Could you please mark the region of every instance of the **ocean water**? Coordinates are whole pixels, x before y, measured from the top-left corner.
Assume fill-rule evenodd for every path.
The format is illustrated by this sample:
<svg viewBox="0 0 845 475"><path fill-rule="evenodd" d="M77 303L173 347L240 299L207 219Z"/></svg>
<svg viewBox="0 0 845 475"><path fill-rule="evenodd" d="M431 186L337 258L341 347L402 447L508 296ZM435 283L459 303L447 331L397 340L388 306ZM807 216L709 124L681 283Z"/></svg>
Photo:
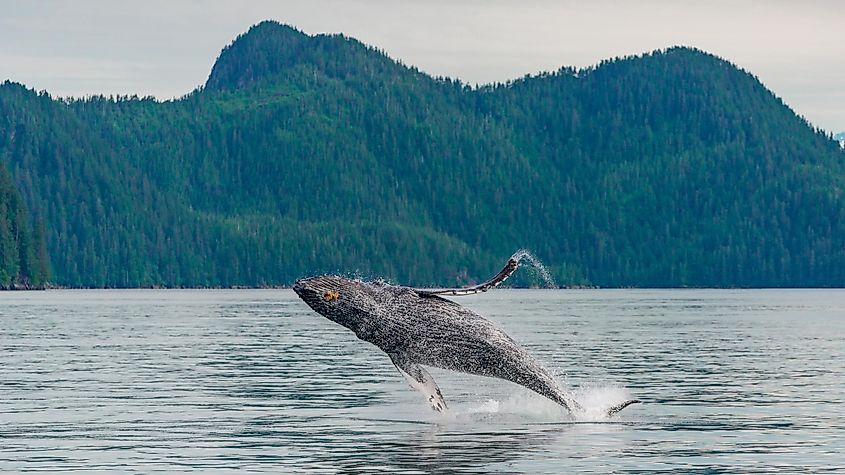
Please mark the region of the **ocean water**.
<svg viewBox="0 0 845 475"><path fill-rule="evenodd" d="M612 418L572 418L553 403L512 383L432 369L451 410L443 416L430 411L421 395L410 389L385 354L307 308L291 291L61 291L0 293L0 471L246 471L336 473L450 473L473 472L534 473L783 473L845 471L845 290L496 290L459 301L496 322L543 361L584 404L595 409L630 395L644 401Z"/></svg>

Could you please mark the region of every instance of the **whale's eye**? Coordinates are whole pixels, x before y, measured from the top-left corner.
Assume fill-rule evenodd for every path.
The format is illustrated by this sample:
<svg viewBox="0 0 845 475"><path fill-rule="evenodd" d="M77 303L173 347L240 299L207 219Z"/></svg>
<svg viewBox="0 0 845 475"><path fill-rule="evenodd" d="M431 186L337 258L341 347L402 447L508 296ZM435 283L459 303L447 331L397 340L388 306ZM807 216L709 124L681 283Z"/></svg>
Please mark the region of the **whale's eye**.
<svg viewBox="0 0 845 475"><path fill-rule="evenodd" d="M339 297L339 293L334 291L329 290L325 292L323 296L326 301L333 301L338 299Z"/></svg>

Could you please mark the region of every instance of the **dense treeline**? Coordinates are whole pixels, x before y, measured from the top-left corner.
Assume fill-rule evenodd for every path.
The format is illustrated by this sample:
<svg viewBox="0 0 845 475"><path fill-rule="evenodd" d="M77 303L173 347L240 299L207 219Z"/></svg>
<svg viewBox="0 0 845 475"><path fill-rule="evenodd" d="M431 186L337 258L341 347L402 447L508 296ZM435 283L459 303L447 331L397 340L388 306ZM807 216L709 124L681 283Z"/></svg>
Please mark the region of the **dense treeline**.
<svg viewBox="0 0 845 475"><path fill-rule="evenodd" d="M309 36L270 21L253 27L221 53L205 86L178 100L163 103L136 97L55 100L8 82L0 87L0 158L8 165L29 208L44 218L55 282L75 286L210 286L287 284L299 276L321 272L348 272L421 285L448 285L486 278L518 247L529 247L548 264L559 283L614 286L845 286L845 156L833 139L813 129L750 75L704 52L683 48L605 62L595 68L559 71L474 89L452 80L432 78L354 40L339 36Z"/></svg>
<svg viewBox="0 0 845 475"><path fill-rule="evenodd" d="M0 162L0 289L27 289L44 287L49 278L49 265L43 223L39 222L34 230L25 206L5 166Z"/></svg>

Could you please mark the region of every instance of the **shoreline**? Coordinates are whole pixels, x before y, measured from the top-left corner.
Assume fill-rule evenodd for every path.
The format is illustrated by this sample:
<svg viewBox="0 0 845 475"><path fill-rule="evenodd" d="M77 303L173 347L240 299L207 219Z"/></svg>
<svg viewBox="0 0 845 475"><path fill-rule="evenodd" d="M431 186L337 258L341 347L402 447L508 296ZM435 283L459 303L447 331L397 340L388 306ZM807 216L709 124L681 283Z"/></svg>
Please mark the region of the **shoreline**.
<svg viewBox="0 0 845 475"><path fill-rule="evenodd" d="M186 290L291 290L292 286L287 285L269 286L240 286L178 287L156 286L132 287L72 287L52 285L35 287L20 287L0 288L0 294L7 292L35 292L57 290ZM845 287L718 287L639 287L629 286L621 287L571 286L549 287L544 288L536 287L508 287L502 286L497 289L510 290L845 290ZM423 291L429 287L418 287ZM480 292L480 295L488 292Z"/></svg>

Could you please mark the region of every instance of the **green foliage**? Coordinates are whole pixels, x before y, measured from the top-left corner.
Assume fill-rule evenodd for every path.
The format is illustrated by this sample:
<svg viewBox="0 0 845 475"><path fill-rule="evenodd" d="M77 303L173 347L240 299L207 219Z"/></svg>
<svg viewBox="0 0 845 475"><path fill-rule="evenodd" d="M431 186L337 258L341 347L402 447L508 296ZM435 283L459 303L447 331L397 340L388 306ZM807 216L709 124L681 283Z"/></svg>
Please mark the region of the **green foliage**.
<svg viewBox="0 0 845 475"><path fill-rule="evenodd" d="M831 138L812 128L748 74L706 53L682 47L608 62L582 71L569 69L475 89L452 80L431 78L345 36L310 36L269 21L253 27L220 54L204 87L178 100L165 102L129 97L58 101L11 83L0 86L0 159L7 163L28 206L44 221L34 232L46 236L49 249L30 246L38 264L48 249L56 283L74 286L211 286L288 284L300 276L324 272L349 273L419 285L457 285L489 277L516 248L528 247L547 263L561 284L615 286L845 286L844 154ZM30 274L46 275L46 266Z"/></svg>
<svg viewBox="0 0 845 475"><path fill-rule="evenodd" d="M0 289L19 288L34 288L43 286L49 278L49 272L48 263L43 259L47 258L43 234L33 233L26 208L5 166L0 162ZM40 253L40 249L45 249L44 254Z"/></svg>

